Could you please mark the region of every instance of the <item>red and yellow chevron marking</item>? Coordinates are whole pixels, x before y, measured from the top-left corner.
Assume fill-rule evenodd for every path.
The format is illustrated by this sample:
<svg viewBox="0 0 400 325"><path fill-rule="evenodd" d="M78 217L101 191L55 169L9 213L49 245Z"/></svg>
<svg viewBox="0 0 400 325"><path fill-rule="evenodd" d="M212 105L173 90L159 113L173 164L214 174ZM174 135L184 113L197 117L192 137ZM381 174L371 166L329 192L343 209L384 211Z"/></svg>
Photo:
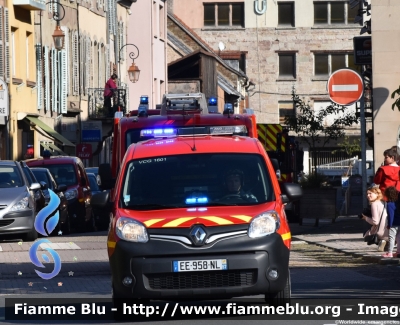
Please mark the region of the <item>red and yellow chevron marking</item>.
<svg viewBox="0 0 400 325"><path fill-rule="evenodd" d="M258 138L264 147L266 151L276 151L278 150L277 146L278 142L277 139L277 135L278 133L282 133L282 126L279 124L257 124ZM285 151L285 146L286 138L282 137L280 150L283 152Z"/></svg>
<svg viewBox="0 0 400 325"><path fill-rule="evenodd" d="M250 223L252 216L240 215L232 215L224 217L214 216L188 217L181 217L173 220L169 219L151 219L143 222L147 228L166 228L185 227L189 227L195 223L200 223L206 226L230 225L237 224Z"/></svg>

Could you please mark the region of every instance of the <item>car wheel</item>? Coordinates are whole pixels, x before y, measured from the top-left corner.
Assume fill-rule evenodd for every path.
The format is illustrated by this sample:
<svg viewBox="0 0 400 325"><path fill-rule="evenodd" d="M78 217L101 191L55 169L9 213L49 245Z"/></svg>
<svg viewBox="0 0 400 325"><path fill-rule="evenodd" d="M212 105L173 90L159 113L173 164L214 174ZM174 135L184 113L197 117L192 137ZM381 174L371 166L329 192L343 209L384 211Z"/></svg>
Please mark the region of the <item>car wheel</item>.
<svg viewBox="0 0 400 325"><path fill-rule="evenodd" d="M265 298L266 302L273 306L283 306L287 304L285 303L290 303L291 295L291 285L290 270L288 270L288 275L284 289L278 292L274 293L266 293Z"/></svg>
<svg viewBox="0 0 400 325"><path fill-rule="evenodd" d="M35 228L32 229L32 230L25 234L23 240L29 242L34 241L38 238L38 234Z"/></svg>

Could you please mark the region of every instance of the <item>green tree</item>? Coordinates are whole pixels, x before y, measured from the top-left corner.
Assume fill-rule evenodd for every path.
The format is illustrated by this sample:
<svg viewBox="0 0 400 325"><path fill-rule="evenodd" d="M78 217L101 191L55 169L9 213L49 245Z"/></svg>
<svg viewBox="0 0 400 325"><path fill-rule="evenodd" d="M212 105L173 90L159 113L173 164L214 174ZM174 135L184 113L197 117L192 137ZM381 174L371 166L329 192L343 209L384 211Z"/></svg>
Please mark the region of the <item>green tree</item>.
<svg viewBox="0 0 400 325"><path fill-rule="evenodd" d="M292 94L292 99L294 103L295 111L295 115L289 115L285 117L285 123L290 130L294 131L301 140L308 144L308 145L313 152L317 147L323 147L328 144L331 140L337 140L345 136L345 128L350 126L358 122L358 119L353 112L348 112L348 108L334 103L320 110L316 111L302 100L296 93L293 87ZM325 120L331 116L332 118L332 125L325 125ZM315 154L312 162L315 167Z"/></svg>

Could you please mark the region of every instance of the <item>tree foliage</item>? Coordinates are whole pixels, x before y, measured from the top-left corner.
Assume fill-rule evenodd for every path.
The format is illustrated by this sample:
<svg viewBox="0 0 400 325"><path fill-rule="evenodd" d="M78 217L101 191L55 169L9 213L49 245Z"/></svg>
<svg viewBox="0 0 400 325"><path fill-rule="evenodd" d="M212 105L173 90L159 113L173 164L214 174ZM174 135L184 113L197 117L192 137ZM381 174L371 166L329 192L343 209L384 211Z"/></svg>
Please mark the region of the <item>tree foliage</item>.
<svg viewBox="0 0 400 325"><path fill-rule="evenodd" d="M347 107L332 103L324 109L316 110L306 103L295 93L295 89L293 87L292 94L292 99L294 103L295 111L295 115L289 115L285 117L285 123L290 130L294 131L301 140L308 144L311 149L316 148L318 144L322 148L332 140L336 140L345 136L345 128L350 126L358 122L358 119L353 112L349 112ZM325 122L328 117L332 117L332 123L329 125L325 125Z"/></svg>
<svg viewBox="0 0 400 325"><path fill-rule="evenodd" d="M339 143L338 144L339 147L343 149L346 153L348 157L351 157L356 153L361 151L360 139L352 139L351 141L350 137L346 136L345 136L343 140ZM333 153L334 153L338 150L334 150Z"/></svg>

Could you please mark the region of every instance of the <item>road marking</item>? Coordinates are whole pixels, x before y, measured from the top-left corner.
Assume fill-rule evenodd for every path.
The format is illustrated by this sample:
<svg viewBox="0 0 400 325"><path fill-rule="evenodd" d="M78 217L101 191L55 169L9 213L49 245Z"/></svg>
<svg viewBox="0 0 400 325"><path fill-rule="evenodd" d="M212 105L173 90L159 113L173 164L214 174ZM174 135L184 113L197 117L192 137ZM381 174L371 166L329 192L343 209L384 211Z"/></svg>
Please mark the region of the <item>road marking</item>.
<svg viewBox="0 0 400 325"><path fill-rule="evenodd" d="M1 245L0 247L0 251L3 251Z"/></svg>
<svg viewBox="0 0 400 325"><path fill-rule="evenodd" d="M352 84L348 85L332 85L332 91L358 91L358 85L356 84Z"/></svg>
<svg viewBox="0 0 400 325"><path fill-rule="evenodd" d="M81 248L77 245L73 243L43 243L39 245L41 249L49 248L53 249L62 250L80 250Z"/></svg>

